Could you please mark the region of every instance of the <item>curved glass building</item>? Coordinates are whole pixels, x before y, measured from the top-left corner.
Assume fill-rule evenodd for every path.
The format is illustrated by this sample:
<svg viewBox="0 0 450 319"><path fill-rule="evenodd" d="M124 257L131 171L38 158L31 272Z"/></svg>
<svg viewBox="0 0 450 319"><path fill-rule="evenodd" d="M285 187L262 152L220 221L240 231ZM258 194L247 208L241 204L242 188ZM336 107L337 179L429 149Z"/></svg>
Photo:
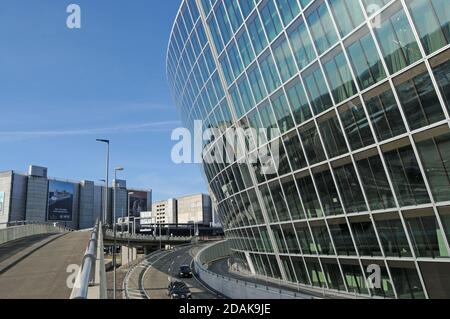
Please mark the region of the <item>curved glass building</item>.
<svg viewBox="0 0 450 319"><path fill-rule="evenodd" d="M248 152L240 156L226 148L222 155L227 161L206 162L203 167L223 225L239 261L254 275L301 289L380 298L450 298L450 1L443 0L183 0L175 22L168 47L167 66L168 78L185 124L192 129L195 121L202 120L203 129L216 128L219 134L204 143L205 153L226 138L228 131L252 128L276 128L281 134L258 136L247 146ZM272 160L278 163L276 172L262 173L258 149L277 141L280 149Z"/></svg>

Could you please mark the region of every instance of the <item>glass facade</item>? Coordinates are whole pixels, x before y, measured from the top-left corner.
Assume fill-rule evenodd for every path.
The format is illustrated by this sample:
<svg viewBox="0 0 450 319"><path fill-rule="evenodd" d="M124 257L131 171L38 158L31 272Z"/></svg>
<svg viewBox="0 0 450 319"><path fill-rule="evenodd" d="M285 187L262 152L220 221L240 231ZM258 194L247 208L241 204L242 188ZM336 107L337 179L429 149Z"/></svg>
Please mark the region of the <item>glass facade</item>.
<svg viewBox="0 0 450 319"><path fill-rule="evenodd" d="M281 280L300 289L333 292L377 298L431 298L438 296L450 298L450 162L450 1L444 0L184 0L173 27L167 54L167 72L170 85L185 125L192 130L196 121L202 120L203 128L218 128L221 135L204 142L205 154L227 138L227 133L235 129L270 128L279 130L279 136L267 133L252 137L246 156L226 152L227 163L205 161L204 171L228 238L238 259L245 261L258 277ZM259 154L272 141L278 141L279 151L268 160ZM269 161L279 163L277 172L264 173L262 168ZM379 285L374 287L370 270L380 268ZM439 281L431 272L439 268Z"/></svg>

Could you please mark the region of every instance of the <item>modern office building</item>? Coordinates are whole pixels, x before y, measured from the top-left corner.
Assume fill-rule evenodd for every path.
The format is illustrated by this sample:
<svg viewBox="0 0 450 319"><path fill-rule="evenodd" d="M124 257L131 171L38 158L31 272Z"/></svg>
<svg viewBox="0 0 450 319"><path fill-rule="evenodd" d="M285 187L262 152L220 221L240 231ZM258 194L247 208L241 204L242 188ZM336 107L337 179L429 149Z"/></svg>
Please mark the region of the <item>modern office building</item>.
<svg viewBox="0 0 450 319"><path fill-rule="evenodd" d="M192 129L195 120L203 120L203 128L218 127L222 135L205 144L205 154L226 139L226 133L236 128L277 128L281 134L257 139L252 145L262 145L266 142L279 141L279 155L272 159L279 164L276 174L263 174L261 162L226 154L231 161L204 164L204 170L218 208L219 216L236 254L256 276L280 280L303 289L323 289L330 293L337 292L376 298L450 298L450 49L450 1L441 0L184 0L175 21L168 48L167 63L168 78L185 125ZM373 269L380 269L380 285L372 285Z"/></svg>
<svg viewBox="0 0 450 319"><path fill-rule="evenodd" d="M0 172L0 224L19 221L48 222L57 222L73 229L85 229L92 228L98 218L104 214L105 200L105 186L98 185L91 181L71 181L62 179L48 178L47 168L31 165L27 174L13 171ZM109 187L109 198L107 218L108 223L112 222L115 210L117 218L126 217L128 213L132 214L136 198L146 203L140 205L145 206L145 210L150 210L153 192L147 191L127 189L126 181L118 180L113 182L114 187ZM126 204L130 201L130 205Z"/></svg>
<svg viewBox="0 0 450 319"><path fill-rule="evenodd" d="M177 209L178 223L183 224L192 224L210 226L213 220L212 215L212 209L211 200L209 196L204 194L196 194L177 198Z"/></svg>
<svg viewBox="0 0 450 319"><path fill-rule="evenodd" d="M181 197L174 199L165 200L153 203L152 210L152 216L153 222L164 224L193 224L206 226L210 226L213 222L211 199L208 195L202 194L195 194Z"/></svg>
<svg viewBox="0 0 450 319"><path fill-rule="evenodd" d="M176 199L170 199L166 200L153 203L152 208L152 215L153 223L160 224L177 224L177 203Z"/></svg>

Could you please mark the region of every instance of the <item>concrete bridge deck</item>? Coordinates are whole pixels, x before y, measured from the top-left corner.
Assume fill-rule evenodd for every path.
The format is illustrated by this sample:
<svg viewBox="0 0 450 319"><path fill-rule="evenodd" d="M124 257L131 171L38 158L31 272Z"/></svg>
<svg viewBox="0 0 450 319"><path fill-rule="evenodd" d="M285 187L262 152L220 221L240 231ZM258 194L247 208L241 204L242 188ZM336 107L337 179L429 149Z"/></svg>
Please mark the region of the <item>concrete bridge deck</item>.
<svg viewBox="0 0 450 319"><path fill-rule="evenodd" d="M70 265L80 265L90 238L92 232L72 232L72 233L52 235L23 239L19 241L13 242L0 246L0 299L69 299L71 294L71 290L67 285L67 281L69 274L66 269Z"/></svg>

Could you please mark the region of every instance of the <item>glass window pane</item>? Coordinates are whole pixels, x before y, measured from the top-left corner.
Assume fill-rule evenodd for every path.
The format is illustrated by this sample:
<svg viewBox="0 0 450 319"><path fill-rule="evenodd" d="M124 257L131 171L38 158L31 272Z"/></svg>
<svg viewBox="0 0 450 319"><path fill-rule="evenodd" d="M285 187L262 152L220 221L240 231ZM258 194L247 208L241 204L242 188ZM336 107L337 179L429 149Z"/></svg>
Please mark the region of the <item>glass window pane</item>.
<svg viewBox="0 0 450 319"><path fill-rule="evenodd" d="M338 255L345 256L356 256L356 250L353 243L349 229L347 224L339 224L337 225L331 225L329 226L336 250Z"/></svg>
<svg viewBox="0 0 450 319"><path fill-rule="evenodd" d="M400 149L395 150L385 154L385 158L394 187L400 206L413 206L423 204L430 203L430 199L421 173L415 156L411 146L407 146Z"/></svg>
<svg viewBox="0 0 450 319"><path fill-rule="evenodd" d="M351 149L354 151L361 148L366 147L375 143L370 126L361 102L359 98L349 102L342 106L339 111L343 126L349 142Z"/></svg>
<svg viewBox="0 0 450 319"><path fill-rule="evenodd" d="M321 202L326 216L341 215L343 211L339 197L330 171L325 171L318 173L314 174L314 178L316 182L316 184Z"/></svg>
<svg viewBox="0 0 450 319"><path fill-rule="evenodd" d="M324 61L324 67L328 82L333 95L334 99L337 104L347 99L357 93L355 84L354 84L352 76L346 60L344 55L341 50L340 52L331 56L327 56Z"/></svg>
<svg viewBox="0 0 450 319"><path fill-rule="evenodd" d="M402 8L399 1L398 5L394 5L382 14L382 22L379 28L374 29L385 59L387 65L391 73L395 73L401 70L407 66L415 62L421 58L421 54L418 46L405 13Z"/></svg>
<svg viewBox="0 0 450 319"><path fill-rule="evenodd" d="M414 264L411 264L407 266L409 267L390 266L390 269L398 297L401 299L425 299L425 295L422 286L421 282Z"/></svg>
<svg viewBox="0 0 450 319"><path fill-rule="evenodd" d="M313 111L317 115L327 110L333 106L332 100L327 88L323 75L318 65L316 64L310 68L302 75Z"/></svg>
<svg viewBox="0 0 450 319"><path fill-rule="evenodd" d="M389 208L394 208L396 205L394 199L383 165L379 156L376 155L366 159L362 159L357 162L357 166L360 174L363 185L371 210L385 210Z"/></svg>
<svg viewBox="0 0 450 319"><path fill-rule="evenodd" d="M348 150L343 134L342 130L334 110L319 119L318 122L319 127L327 152L329 158L333 158L344 154L348 152Z"/></svg>
<svg viewBox="0 0 450 319"><path fill-rule="evenodd" d="M374 41L368 30L365 28L357 32L358 39L350 44L346 45L350 61L356 76L361 89L366 89L385 78L386 76L383 65L377 52Z"/></svg>
<svg viewBox="0 0 450 319"><path fill-rule="evenodd" d="M411 0L406 2L409 8L417 30L421 38L421 41L428 55L429 54L449 44L450 36L450 11L448 8L448 0Z"/></svg>
<svg viewBox="0 0 450 319"><path fill-rule="evenodd" d="M421 142L417 144L418 149L433 195L435 202L443 202L450 201L450 134L448 133L441 136Z"/></svg>
<svg viewBox="0 0 450 319"><path fill-rule="evenodd" d="M352 31L364 21L364 17L362 13L361 9L358 3L353 0L330 0L329 2L341 35L345 36Z"/></svg>
<svg viewBox="0 0 450 319"><path fill-rule="evenodd" d="M385 84L373 90L364 96L364 98L369 114L373 126L378 139L380 141L386 140L397 136L406 133L406 129L404 124L394 96L389 84Z"/></svg>
<svg viewBox="0 0 450 319"><path fill-rule="evenodd" d="M306 121L310 119L312 116L309 104L308 103L304 89L304 88L298 77L297 77L287 85L286 89L287 97L289 101L295 119L297 124L301 124Z"/></svg>
<svg viewBox="0 0 450 319"><path fill-rule="evenodd" d="M378 256L382 256L382 252L377 239L372 222L368 219L367 221L355 222L351 224L352 229L356 244L360 255L363 256L373 257Z"/></svg>
<svg viewBox="0 0 450 319"><path fill-rule="evenodd" d="M419 65L419 66L409 71L394 81L403 110L411 130L415 130L425 126L427 126L445 119L445 116L435 90L432 82L425 65Z"/></svg>
<svg viewBox="0 0 450 319"><path fill-rule="evenodd" d="M414 249L417 257L432 258L449 258L446 246L444 235L439 226L432 210L428 216L425 216L413 218L407 218L406 223L410 236L412 239Z"/></svg>
<svg viewBox="0 0 450 319"><path fill-rule="evenodd" d="M320 3L317 7L312 9L306 13L307 20L317 49L320 53L323 53L339 40L335 30L329 13L327 7L325 3Z"/></svg>
<svg viewBox="0 0 450 319"><path fill-rule="evenodd" d="M405 232L403 226L402 222L398 219L391 219L389 220L382 220L376 221L376 225L383 247L386 256L391 257L412 257L412 255Z"/></svg>
<svg viewBox="0 0 450 319"><path fill-rule="evenodd" d="M337 182L343 202L345 208L347 213L359 213L364 212L368 210L365 201L353 164L349 164L335 169L335 173Z"/></svg>

